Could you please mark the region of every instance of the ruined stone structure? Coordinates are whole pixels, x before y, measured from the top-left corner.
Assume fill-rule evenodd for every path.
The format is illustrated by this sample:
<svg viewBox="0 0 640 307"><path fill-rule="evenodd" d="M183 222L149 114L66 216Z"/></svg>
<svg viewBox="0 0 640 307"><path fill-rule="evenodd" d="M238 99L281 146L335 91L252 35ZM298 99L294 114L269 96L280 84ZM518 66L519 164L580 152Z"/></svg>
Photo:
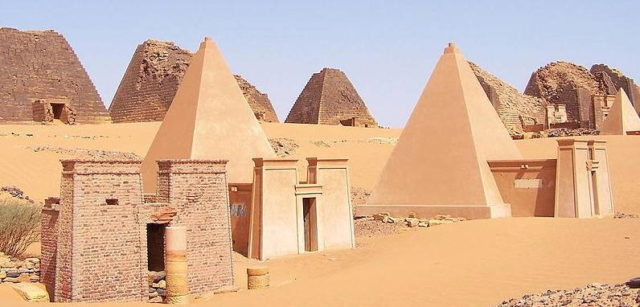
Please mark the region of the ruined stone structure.
<svg viewBox="0 0 640 307"><path fill-rule="evenodd" d="M504 125L512 135L530 131L539 131L544 129L545 120L545 104L543 100L539 98L519 93L518 90L491 74L483 70L476 64L469 62L471 68L498 114Z"/></svg>
<svg viewBox="0 0 640 307"><path fill-rule="evenodd" d="M589 217L596 215L610 215L614 213L605 145L603 141L563 139L558 141L558 159L524 159L497 115L471 67L455 45L450 44L438 62L366 205L355 208L358 215L365 215L386 212L394 216L409 216L428 217L443 214L468 218L493 218L515 216ZM446 134L425 134L424 131L437 131L441 130L450 132Z"/></svg>
<svg viewBox="0 0 640 307"><path fill-rule="evenodd" d="M9 28L0 28L0 122L41 122L48 123L57 120L68 124L77 123L96 123L109 122L110 118L97 91L73 50L63 36L53 31L21 31Z"/></svg>
<svg viewBox="0 0 640 307"><path fill-rule="evenodd" d="M553 62L539 69L533 73L525 90L525 94L541 98L547 103L555 106L564 105L567 113L567 127L576 128L590 128L592 123L593 108L592 95L605 95L606 93L601 90L599 84L594 77L586 68L567 62Z"/></svg>
<svg viewBox="0 0 640 307"><path fill-rule="evenodd" d="M114 122L161 121L170 105L172 100L188 66L191 55L189 51L181 49L173 43L153 40L147 40L137 47L110 106L109 111Z"/></svg>
<svg viewBox="0 0 640 307"><path fill-rule="evenodd" d="M234 75L235 78L239 86L242 91L244 96L247 100L256 117L260 121L269 122L273 122L278 123L279 121L271 103L267 95L259 91L255 86L251 85L248 81L244 79L239 75Z"/></svg>
<svg viewBox="0 0 640 307"><path fill-rule="evenodd" d="M42 281L47 287L55 302L146 301L150 296L148 280L151 272L170 270L166 265L165 255L171 252L164 247L187 246L186 253L189 294L200 294L233 284L233 270L231 252L230 222L225 165L227 161L191 160L158 160L159 174L157 194L143 197L140 169L141 162L133 160L62 160L63 168L59 203L48 202L42 213ZM165 230L176 225L186 227L186 242L165 242ZM167 282L172 283L168 275Z"/></svg>
<svg viewBox="0 0 640 307"><path fill-rule="evenodd" d="M377 127L377 122L370 114L365 104L345 74L341 70L330 68L324 68L319 73L314 73L297 99L285 121L286 123L319 124L352 126L369 127Z"/></svg>
<svg viewBox="0 0 640 307"><path fill-rule="evenodd" d="M596 64L591 67L590 71L599 81L602 87L606 91L608 95L616 95L618 90L621 88L626 92L629 99L636 110L636 112L640 112L640 87L636 84L634 80L626 76L618 70L611 68L604 64Z"/></svg>
<svg viewBox="0 0 640 307"><path fill-rule="evenodd" d="M525 91L526 94L542 98L547 104L547 128L584 128L600 130L612 105L615 96L620 88L624 89L627 93L632 92L630 98L640 99L640 90L633 80L625 76L618 71L602 64L593 65L590 71L585 68L575 64L564 62L553 62L539 69L533 73Z"/></svg>
<svg viewBox="0 0 640 307"><path fill-rule="evenodd" d="M171 42L165 42L154 40L147 40L137 47L110 106L109 111L114 122L162 121L172 102L178 88L191 61L192 55L188 50L182 49ZM251 84L237 75L236 80L249 104L260 121L279 122L267 95L260 92Z"/></svg>

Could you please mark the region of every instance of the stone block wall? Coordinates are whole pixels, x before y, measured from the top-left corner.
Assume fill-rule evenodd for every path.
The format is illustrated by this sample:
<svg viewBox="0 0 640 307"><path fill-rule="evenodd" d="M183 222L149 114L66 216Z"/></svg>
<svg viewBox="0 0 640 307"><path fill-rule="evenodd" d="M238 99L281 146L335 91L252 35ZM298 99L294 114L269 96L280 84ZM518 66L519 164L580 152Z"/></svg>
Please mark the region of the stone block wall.
<svg viewBox="0 0 640 307"><path fill-rule="evenodd" d="M159 170L158 188L159 199L168 199L170 204L179 213L170 225L187 226L187 250L189 285L190 294L199 294L233 284L232 247L228 191L226 176L226 161L192 160L158 160Z"/></svg>
<svg viewBox="0 0 640 307"><path fill-rule="evenodd" d="M44 208L41 217L41 253L40 282L47 286L47 290L50 294L51 297L55 291L56 271L57 240L58 222L58 212L57 208L53 208Z"/></svg>
<svg viewBox="0 0 640 307"><path fill-rule="evenodd" d="M32 104L36 99L66 98L70 100L70 104L77 113L76 122L81 123L94 123L109 122L110 118L94 85L71 47L62 35L53 31L21 31L9 28L0 28L0 122L34 122Z"/></svg>

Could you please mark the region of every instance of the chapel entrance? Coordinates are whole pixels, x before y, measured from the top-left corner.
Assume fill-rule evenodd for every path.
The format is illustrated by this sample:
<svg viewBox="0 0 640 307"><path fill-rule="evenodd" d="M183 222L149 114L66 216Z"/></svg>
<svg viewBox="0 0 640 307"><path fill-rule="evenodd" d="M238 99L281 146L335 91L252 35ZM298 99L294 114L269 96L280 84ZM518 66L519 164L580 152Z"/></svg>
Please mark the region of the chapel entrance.
<svg viewBox="0 0 640 307"><path fill-rule="evenodd" d="M317 217L316 198L303 198L303 208L304 230L305 251L318 251L317 232Z"/></svg>
<svg viewBox="0 0 640 307"><path fill-rule="evenodd" d="M165 270L165 234L166 224L161 224L151 223L147 225L147 244L148 266L148 271L159 272Z"/></svg>
<svg viewBox="0 0 640 307"><path fill-rule="evenodd" d="M53 114L53 119L56 120L61 120L65 105L64 103L50 103L51 106Z"/></svg>

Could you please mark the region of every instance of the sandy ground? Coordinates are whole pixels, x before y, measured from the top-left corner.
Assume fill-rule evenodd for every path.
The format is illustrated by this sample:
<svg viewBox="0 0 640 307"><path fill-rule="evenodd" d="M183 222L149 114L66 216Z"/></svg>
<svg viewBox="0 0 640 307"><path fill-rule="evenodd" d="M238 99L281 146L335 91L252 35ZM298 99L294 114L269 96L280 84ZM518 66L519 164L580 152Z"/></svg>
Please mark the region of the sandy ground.
<svg viewBox="0 0 640 307"><path fill-rule="evenodd" d="M353 250L332 251L270 260L265 264L270 268L272 288L264 290L246 290L245 268L257 262L236 256L236 283L244 289L236 293L221 294L197 301L195 306L379 306L402 305L427 306L494 306L506 299L553 289L568 289L594 283L619 283L640 275L640 263L636 260L640 251L640 219L584 219L515 218L496 220L477 220L403 232L399 234L370 238L358 238L358 248ZM3 284L0 288L0 299L15 305L20 305L14 295ZM141 303L122 303L117 306L135 306L146 305ZM93 306L110 306L114 304L98 304ZM69 304L77 307L83 304Z"/></svg>
<svg viewBox="0 0 640 307"><path fill-rule="evenodd" d="M67 126L63 125L50 126L36 125L0 125L0 185L15 185L22 189L33 199L40 201L49 196L59 195L59 187L61 167L58 159L69 157L121 157L133 155L144 156L159 126L158 122L142 123ZM401 132L399 129L381 129L315 125L263 123L263 128L270 139L278 139L282 138L291 140L299 146L290 152L290 157L299 158L300 179L305 180L306 157L316 156L323 157L346 157L350 159L349 163L352 186L368 190L372 189ZM640 136L596 136L595 138L607 140L616 211L627 213L640 214L640 163L635 162L640 155ZM521 140L516 142L526 158L554 158L556 154L556 138L543 139Z"/></svg>
<svg viewBox="0 0 640 307"><path fill-rule="evenodd" d="M385 236L358 237L358 249L327 252L272 260L267 263L271 271L272 289L224 294L197 301L200 306L379 306L412 304L419 306L491 306L510 298L551 289L565 289L583 286L593 282L618 283L640 275L640 263L636 260L640 251L640 219L587 219L515 218L511 219L471 221ZM137 155L144 156L160 123L137 123L69 126L11 125L0 126L0 185L16 185L38 202L48 196L58 195L61 169L59 159L65 157L113 157ZM286 124L262 124L270 139L281 138L293 140L298 146L290 151L291 156L302 159L299 164L303 176L304 156L349 157L352 185L366 189L372 188L401 130ZM635 162L640 155L640 136L604 136L598 138L608 140L609 158L617 211L640 214L640 163ZM526 158L554 158L556 150L555 138L516 141ZM245 268L258 262L236 255L236 284L244 288L246 283ZM19 305L13 290L0 284L0 306ZM138 306L142 303L125 303L118 306ZM29 251L37 255L37 244Z"/></svg>

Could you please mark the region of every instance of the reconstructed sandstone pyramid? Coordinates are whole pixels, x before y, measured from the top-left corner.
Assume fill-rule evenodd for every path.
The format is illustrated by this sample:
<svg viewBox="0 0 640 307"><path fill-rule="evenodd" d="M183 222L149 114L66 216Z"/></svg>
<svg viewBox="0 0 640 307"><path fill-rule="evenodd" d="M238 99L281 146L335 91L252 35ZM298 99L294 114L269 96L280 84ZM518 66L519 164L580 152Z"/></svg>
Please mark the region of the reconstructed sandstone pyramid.
<svg viewBox="0 0 640 307"><path fill-rule="evenodd" d="M631 103L635 106L636 112L640 112L640 87L636 84L634 80L624 75L623 73L616 69L611 68L604 64L596 64L591 67L590 72L597 78L602 85L601 87L606 86L606 90L609 95L616 95L618 89L622 88L627 94Z"/></svg>
<svg viewBox="0 0 640 307"><path fill-rule="evenodd" d="M456 216L491 217L510 216L510 209L503 201L486 160L503 160L520 159L521 155L500 120L468 63L455 45L450 44L441 56L396 145L368 202L373 211L389 212L393 215L405 216L412 211L422 216L432 216L436 214L450 214ZM425 133L425 131L445 131L448 133Z"/></svg>
<svg viewBox="0 0 640 307"><path fill-rule="evenodd" d="M227 167L228 183L251 183L254 164L252 159L257 157L274 158L275 154L269 143L267 138L237 84L219 49L211 39L207 38L200 45L198 52L194 55L167 113L143 162L142 173L145 192L151 193L155 191L158 170L156 160L163 159L222 159L229 160Z"/></svg>
<svg viewBox="0 0 640 307"><path fill-rule="evenodd" d="M620 89L617 94L608 116L604 121L601 130L601 134L608 135L617 135L636 134L640 133L640 119L624 90Z"/></svg>
<svg viewBox="0 0 640 307"><path fill-rule="evenodd" d="M370 127L377 127L377 122L370 114L364 102L355 89L345 74L341 70L330 68L324 68L319 73L314 73L297 99L284 122L289 123L314 124L336 125Z"/></svg>
<svg viewBox="0 0 640 307"><path fill-rule="evenodd" d="M109 109L114 122L159 121L163 119L172 101L189 65L192 55L188 50L181 49L173 43L153 40L147 40L138 46L125 73ZM237 76L238 84L242 90L247 101L254 111L256 117L261 121L278 122L276 114L267 95L262 93L247 81Z"/></svg>
<svg viewBox="0 0 640 307"><path fill-rule="evenodd" d="M0 28L0 122L28 122L32 121L47 122L57 119L67 123L97 123L110 121L109 115L105 108L103 103L93 84L70 45L62 35L53 31L21 31L9 28Z"/></svg>
<svg viewBox="0 0 640 307"><path fill-rule="evenodd" d="M539 98L522 94L516 89L493 75L483 70L476 64L469 62L470 67L481 85L505 126L511 134L519 134L524 132L524 127L528 125L537 125L545 123L545 112L544 101Z"/></svg>

